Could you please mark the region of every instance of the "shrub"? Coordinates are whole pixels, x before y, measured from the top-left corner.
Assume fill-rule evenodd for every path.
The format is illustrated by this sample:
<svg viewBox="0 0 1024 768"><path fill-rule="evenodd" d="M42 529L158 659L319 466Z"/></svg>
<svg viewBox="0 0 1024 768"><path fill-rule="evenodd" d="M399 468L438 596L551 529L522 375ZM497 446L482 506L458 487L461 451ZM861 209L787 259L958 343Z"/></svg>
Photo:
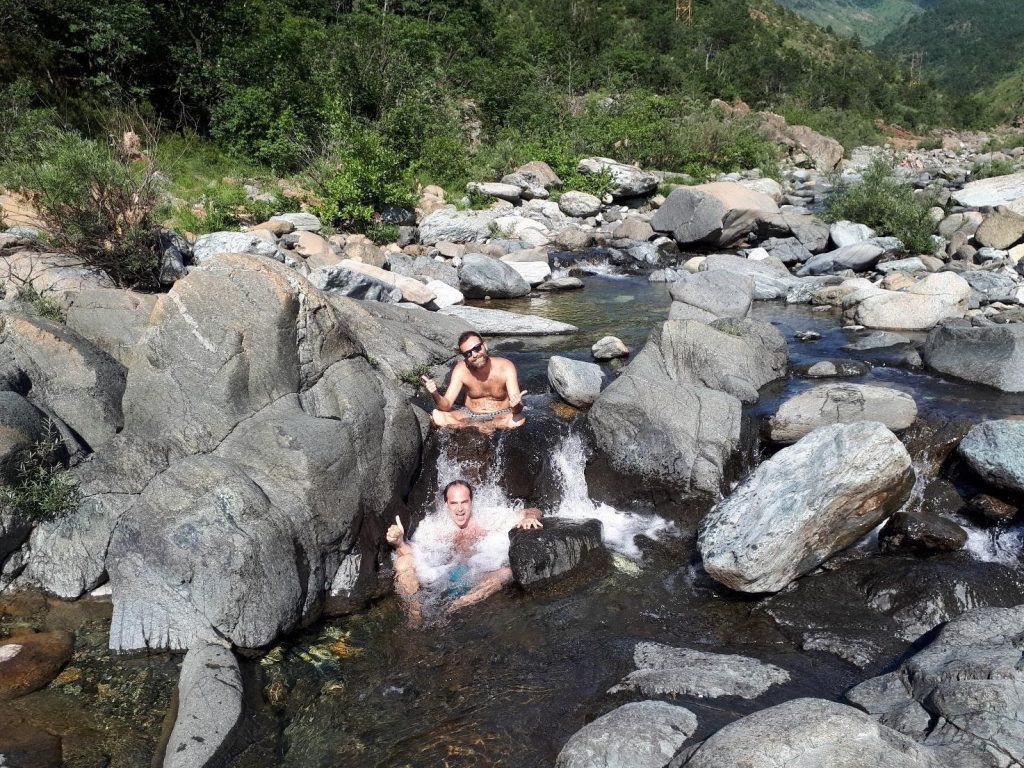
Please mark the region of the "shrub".
<svg viewBox="0 0 1024 768"><path fill-rule="evenodd" d="M57 436L41 440L23 450L10 462L6 473L9 484L0 487L0 502L17 510L31 519L40 522L54 519L72 510L77 503L79 496L77 484L71 475L67 472L61 459L62 446Z"/></svg>
<svg viewBox="0 0 1024 768"><path fill-rule="evenodd" d="M364 230L374 220L374 214L386 205L410 207L414 204L412 176L407 164L400 154L386 145L381 135L373 129L362 126L348 116L342 116L333 124L331 141L319 157L314 160L306 170L306 175L315 193L322 202L314 210L321 220L342 228Z"/></svg>
<svg viewBox="0 0 1024 768"><path fill-rule="evenodd" d="M824 216L827 221L835 221L844 219L862 223L874 229L880 234L894 236L901 240L909 251L919 253L933 253L934 246L931 236L934 230L934 223L930 216L928 204L914 196L912 188L893 176L891 165L880 159L874 162L864 174L862 181L850 184L841 183L826 204Z"/></svg>
<svg viewBox="0 0 1024 768"><path fill-rule="evenodd" d="M976 180L1007 175L1014 173L1017 169L1016 164L1011 160L1007 158L995 158L987 162L975 164L972 168L970 174L971 180Z"/></svg>
<svg viewBox="0 0 1024 768"><path fill-rule="evenodd" d="M387 224L380 222L375 222L366 227L365 235L376 245L384 245L397 242L400 233L398 225Z"/></svg>
<svg viewBox="0 0 1024 768"><path fill-rule="evenodd" d="M120 287L157 288L158 250L157 229L152 217L158 198L157 178L152 160L144 155L137 159L114 142L100 142L61 126L51 112L27 109L26 102L9 91L0 96L12 100L0 123L0 184L24 192L39 212L51 246L81 258L84 264L104 270ZM109 132L112 137L123 136L122 125Z"/></svg>
<svg viewBox="0 0 1024 768"><path fill-rule="evenodd" d="M18 300L31 304L36 311L41 317L60 323L65 322L65 313L63 307L52 298L39 294L31 284L26 283L20 286L17 291Z"/></svg>
<svg viewBox="0 0 1024 768"><path fill-rule="evenodd" d="M1002 151L1019 147L1024 146L1024 133L1010 133L992 137L986 143L984 147L984 151L989 152Z"/></svg>
<svg viewBox="0 0 1024 768"><path fill-rule="evenodd" d="M917 149L922 150L932 150L941 149L943 145L942 140L937 137L927 137L918 142Z"/></svg>

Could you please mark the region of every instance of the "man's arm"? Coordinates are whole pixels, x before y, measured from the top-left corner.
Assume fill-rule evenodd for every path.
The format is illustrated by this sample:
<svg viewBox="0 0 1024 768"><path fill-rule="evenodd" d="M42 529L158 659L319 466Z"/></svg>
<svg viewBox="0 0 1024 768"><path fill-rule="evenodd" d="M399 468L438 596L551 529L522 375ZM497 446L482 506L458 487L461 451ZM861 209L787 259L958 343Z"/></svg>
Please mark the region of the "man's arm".
<svg viewBox="0 0 1024 768"><path fill-rule="evenodd" d="M463 386L462 375L464 366L460 361L453 369L449 385L444 397L440 394L433 379L423 375L421 379L427 391L432 397L437 409L441 411L450 411L454 409L456 400Z"/></svg>
<svg viewBox="0 0 1024 768"><path fill-rule="evenodd" d="M452 602L448 610L452 612L481 601L501 590L506 585L512 582L513 576L510 568L505 567L485 574L469 592Z"/></svg>
<svg viewBox="0 0 1024 768"><path fill-rule="evenodd" d="M522 408L522 397L525 392L520 391L516 366L510 361L506 361L507 366L506 375L506 388L509 401L514 412L518 413Z"/></svg>

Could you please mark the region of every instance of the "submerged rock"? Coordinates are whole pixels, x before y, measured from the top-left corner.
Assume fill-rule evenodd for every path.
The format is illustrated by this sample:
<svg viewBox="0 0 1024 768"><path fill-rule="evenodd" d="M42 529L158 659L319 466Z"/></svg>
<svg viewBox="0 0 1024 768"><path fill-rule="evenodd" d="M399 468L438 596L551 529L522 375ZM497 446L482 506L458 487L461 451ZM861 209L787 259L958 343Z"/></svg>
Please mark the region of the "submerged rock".
<svg viewBox="0 0 1024 768"><path fill-rule="evenodd" d="M686 708L661 701L640 701L626 704L598 718L573 735L560 752L555 764L556 768L665 768L679 749L697 728L697 718Z"/></svg>
<svg viewBox="0 0 1024 768"><path fill-rule="evenodd" d="M876 421L821 427L761 464L730 496L716 505L701 522L698 543L706 571L716 580L733 589L746 592L775 592L862 536L904 503L915 480L909 454L892 432Z"/></svg>
<svg viewBox="0 0 1024 768"><path fill-rule="evenodd" d="M73 650L74 639L70 632L63 630L13 635L0 640L0 701L11 700L43 688L51 682L70 658Z"/></svg>
<svg viewBox="0 0 1024 768"><path fill-rule="evenodd" d="M574 521L548 517L543 520L544 528L537 530L526 530L514 528L509 532L509 562L516 582L526 588L537 588L574 571L593 556L604 552L602 541L602 526L599 520Z"/></svg>
<svg viewBox="0 0 1024 768"><path fill-rule="evenodd" d="M681 695L711 698L734 696L746 699L756 698L773 686L787 682L791 679L788 672L776 666L743 656L713 653L669 646L652 642L641 642L634 648L634 659L637 669L609 690L609 693L637 691L647 696L664 695Z"/></svg>
<svg viewBox="0 0 1024 768"><path fill-rule="evenodd" d="M963 548L967 541L967 533L962 527L943 517L899 511L893 514L879 533L879 543L883 552L895 552L902 551L924 554L945 551L955 551Z"/></svg>
<svg viewBox="0 0 1024 768"><path fill-rule="evenodd" d="M866 375L870 370L870 366L862 362L838 359L821 360L810 365L795 367L793 372L810 378L851 377L858 377Z"/></svg>
<svg viewBox="0 0 1024 768"><path fill-rule="evenodd" d="M907 429L917 417L917 406L910 395L895 389L870 385L842 383L816 386L784 402L770 421L770 436L773 441L785 443L794 442L815 429L828 424L852 423L858 421L879 421L893 431Z"/></svg>

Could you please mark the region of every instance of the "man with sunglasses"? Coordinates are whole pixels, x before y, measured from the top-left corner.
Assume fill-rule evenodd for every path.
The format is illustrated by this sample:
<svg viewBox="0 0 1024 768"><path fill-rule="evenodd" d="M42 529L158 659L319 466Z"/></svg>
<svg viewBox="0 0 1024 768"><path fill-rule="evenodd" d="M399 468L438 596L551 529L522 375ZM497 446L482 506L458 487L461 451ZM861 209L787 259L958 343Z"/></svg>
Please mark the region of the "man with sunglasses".
<svg viewBox="0 0 1024 768"><path fill-rule="evenodd" d="M425 376L421 377L424 386L433 399L436 407L432 414L432 422L439 427L459 428L471 426L487 431L495 429L513 429L526 422L522 414L522 397L526 392L520 392L515 364L504 358L490 356L486 343L478 333L468 330L459 337L458 349L463 359L453 367L447 392L441 395L434 380ZM464 387L466 391L465 406L457 409L454 404Z"/></svg>

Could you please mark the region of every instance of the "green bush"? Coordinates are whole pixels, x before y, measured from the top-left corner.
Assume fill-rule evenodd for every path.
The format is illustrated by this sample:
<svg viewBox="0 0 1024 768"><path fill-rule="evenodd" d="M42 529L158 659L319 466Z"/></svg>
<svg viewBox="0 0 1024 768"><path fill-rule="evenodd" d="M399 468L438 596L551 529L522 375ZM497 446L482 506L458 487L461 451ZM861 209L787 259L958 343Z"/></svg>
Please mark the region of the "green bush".
<svg viewBox="0 0 1024 768"><path fill-rule="evenodd" d="M41 522L55 519L73 510L79 499L78 485L61 462L62 447L59 439L55 437L41 440L18 453L5 469L7 485L0 485L0 504L16 509L34 521Z"/></svg>
<svg viewBox="0 0 1024 768"><path fill-rule="evenodd" d="M341 115L334 123L330 142L323 152L307 169L305 174L315 193L323 202L313 210L325 222L341 228L363 230L373 222L375 213L387 205L411 207L414 203L412 176L405 157L387 146L382 136L373 129L362 125L347 115Z"/></svg>
<svg viewBox="0 0 1024 768"><path fill-rule="evenodd" d="M918 142L917 149L922 150L934 150L941 149L943 145L941 138L935 137L927 137Z"/></svg>
<svg viewBox="0 0 1024 768"><path fill-rule="evenodd" d="M831 107L810 108L800 105L788 104L779 111L791 125L805 125L840 142L847 151L857 146L872 145L882 145L887 137L875 126L872 118L851 110Z"/></svg>
<svg viewBox="0 0 1024 768"><path fill-rule="evenodd" d="M987 162L974 164L970 172L970 176L972 180L976 180L1007 175L1017 172L1017 165L1011 160L1007 158L995 158Z"/></svg>
<svg viewBox="0 0 1024 768"><path fill-rule="evenodd" d="M104 270L120 287L157 288L157 229L153 217L159 194L154 164L150 158L134 159L114 145L83 136L60 125L52 112L28 109L27 102L9 91L0 94L0 101L9 101L9 107L0 118L0 185L19 190L27 195L41 216L50 246L79 257L86 265ZM120 125L109 132L113 136L123 135Z"/></svg>
<svg viewBox="0 0 1024 768"><path fill-rule="evenodd" d="M986 143L984 147L984 151L989 152L1002 151L1019 147L1024 146L1024 133L1010 133L992 137Z"/></svg>
<svg viewBox="0 0 1024 768"><path fill-rule="evenodd" d="M39 294L31 284L26 283L18 287L16 299L31 304L40 317L60 323L65 322L65 313L63 307L54 299Z"/></svg>
<svg viewBox="0 0 1024 768"><path fill-rule="evenodd" d="M910 186L894 177L891 165L880 159L874 162L864 174L862 181L849 184L840 184L825 205L824 218L829 221L848 220L867 225L880 234L898 237L910 252L929 254L934 251L934 244L931 238L934 228L927 203L915 197Z"/></svg>
<svg viewBox="0 0 1024 768"><path fill-rule="evenodd" d="M365 233L368 238L377 245L384 245L397 242L400 233L398 225L386 224L379 222L375 222L367 226Z"/></svg>

